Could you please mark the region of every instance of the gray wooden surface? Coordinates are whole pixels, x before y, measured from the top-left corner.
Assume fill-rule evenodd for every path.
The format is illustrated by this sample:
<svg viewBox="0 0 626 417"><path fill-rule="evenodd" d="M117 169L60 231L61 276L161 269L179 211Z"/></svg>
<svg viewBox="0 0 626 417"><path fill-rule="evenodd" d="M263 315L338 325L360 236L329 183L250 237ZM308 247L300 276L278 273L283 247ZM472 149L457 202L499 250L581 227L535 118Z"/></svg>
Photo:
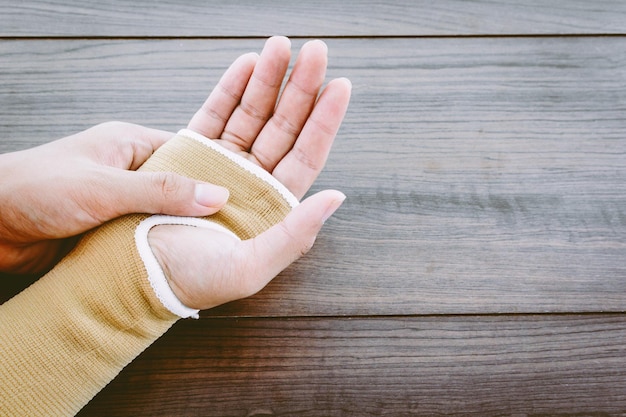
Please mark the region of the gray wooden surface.
<svg viewBox="0 0 626 417"><path fill-rule="evenodd" d="M200 322L182 322L130 366L80 414L85 415L298 415L302 416L463 414L494 415L626 415L626 159L626 2L537 1L335 2L166 3L103 1L78 5L52 1L0 2L0 153L30 147L114 118L174 131L184 126L229 63L241 53L261 50L264 35L279 33L294 36L294 50L310 37L324 37L330 49L329 77L348 76L354 84L351 106L326 168L313 189L338 188L348 195L346 203L325 227L312 252L282 274L259 295L203 313Z"/></svg>
<svg viewBox="0 0 626 417"><path fill-rule="evenodd" d="M626 3L619 0L557 0L553 1L533 0L448 0L440 1L418 0L398 0L387 2L371 0L312 0L304 2L280 0L248 0L232 2L188 0L183 2L138 0L131 2L119 0L73 2L65 0L31 0L20 2L3 1L0 7L0 35L32 37L66 36L89 37L235 37L266 36L278 33L293 36L317 37L324 36L426 36L564 34L623 34L626 27Z"/></svg>

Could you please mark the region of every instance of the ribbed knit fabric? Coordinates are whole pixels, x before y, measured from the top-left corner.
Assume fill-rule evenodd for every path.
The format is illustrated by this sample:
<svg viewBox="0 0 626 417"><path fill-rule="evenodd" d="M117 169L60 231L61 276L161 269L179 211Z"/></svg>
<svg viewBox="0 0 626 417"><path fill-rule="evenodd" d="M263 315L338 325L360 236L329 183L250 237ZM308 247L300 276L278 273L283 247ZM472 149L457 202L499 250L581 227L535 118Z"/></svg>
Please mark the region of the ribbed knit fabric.
<svg viewBox="0 0 626 417"><path fill-rule="evenodd" d="M265 170L199 135L189 130L181 130L175 138L164 145L142 166L141 170L160 171L170 171L223 186L230 190L230 197L227 205L215 215L211 216L210 220L227 228L244 240L253 237L282 220L292 207L298 204L298 200L281 184ZM190 161L189 155L205 155L202 159L194 158Z"/></svg>
<svg viewBox="0 0 626 417"><path fill-rule="evenodd" d="M137 250L135 232L139 224L147 219L148 215L128 215L110 222L87 234L73 251L50 272L34 284L0 307L0 416L63 416L74 415L130 362L180 318L167 309L157 296L145 265ZM255 236L283 219L297 201L286 189L263 170L190 131L181 131L177 136L159 149L140 169L152 171L171 171L229 188L231 194L228 205L217 214L206 219L232 231L243 240Z"/></svg>

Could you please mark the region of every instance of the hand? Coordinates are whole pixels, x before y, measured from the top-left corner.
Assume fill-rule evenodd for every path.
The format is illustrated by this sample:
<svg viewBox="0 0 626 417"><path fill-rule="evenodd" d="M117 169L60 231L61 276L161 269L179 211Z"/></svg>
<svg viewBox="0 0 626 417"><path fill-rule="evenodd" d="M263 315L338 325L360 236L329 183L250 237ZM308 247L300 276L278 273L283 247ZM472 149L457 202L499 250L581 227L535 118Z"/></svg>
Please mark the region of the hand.
<svg viewBox="0 0 626 417"><path fill-rule="evenodd" d="M19 273L40 273L52 267L76 242L75 236L123 214L139 212L194 216L211 215L224 205L228 197L228 190L168 173L134 172L155 150L174 135L170 133L117 122L102 124L80 133L30 150L0 155L0 202L0 271Z"/></svg>
<svg viewBox="0 0 626 417"><path fill-rule="evenodd" d="M287 38L275 37L268 40L260 56L253 54L243 55L232 64L202 107L189 122L189 128L215 140L223 146L247 158L268 171L300 199L304 196L322 169L348 106L352 84L346 79L337 79L330 82L318 98L325 76L327 61L327 47L322 41L312 41L303 46L279 100L279 93L290 59L290 43ZM324 222L341 204L345 196L338 191L326 190L307 198L287 216L285 220L254 239L238 241L224 233L207 229L173 225L163 225L153 228L149 234L150 244L166 275L173 290L181 301L191 308L206 309L256 293L281 271L309 250Z"/></svg>

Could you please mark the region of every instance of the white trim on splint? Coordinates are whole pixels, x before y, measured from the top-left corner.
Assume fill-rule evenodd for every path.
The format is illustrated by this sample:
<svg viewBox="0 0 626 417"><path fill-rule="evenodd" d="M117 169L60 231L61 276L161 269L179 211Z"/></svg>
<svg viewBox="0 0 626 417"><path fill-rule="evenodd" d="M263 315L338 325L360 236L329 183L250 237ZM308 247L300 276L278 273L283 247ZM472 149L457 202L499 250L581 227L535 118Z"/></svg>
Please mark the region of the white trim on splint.
<svg viewBox="0 0 626 417"><path fill-rule="evenodd" d="M265 170L259 166L240 156L230 151L211 140L203 136L198 133L188 129L183 129L178 132L178 135L193 139L215 150L229 159L247 171L265 182L281 194L291 207L292 208L296 207L299 203L298 199L281 183L278 180Z"/></svg>
<svg viewBox="0 0 626 417"><path fill-rule="evenodd" d="M183 318L198 318L199 310L190 308L184 305L177 297L170 287L163 271L149 244L148 238L148 234L151 229L158 225L182 225L213 229L230 235L239 240L241 239L229 230L219 225L209 221L198 218L188 217L180 217L164 215L154 215L143 220L136 229L135 234L135 241L138 251L147 271L149 282L156 295L161 302L170 312Z"/></svg>

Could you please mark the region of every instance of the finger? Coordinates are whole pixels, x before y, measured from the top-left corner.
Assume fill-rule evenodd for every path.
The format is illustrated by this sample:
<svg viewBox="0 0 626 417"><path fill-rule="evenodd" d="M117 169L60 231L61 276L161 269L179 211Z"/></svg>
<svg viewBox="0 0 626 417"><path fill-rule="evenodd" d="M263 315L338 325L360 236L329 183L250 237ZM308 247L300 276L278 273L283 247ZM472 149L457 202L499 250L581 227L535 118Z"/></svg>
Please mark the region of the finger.
<svg viewBox="0 0 626 417"><path fill-rule="evenodd" d="M268 39L251 76L239 105L233 112L225 127L221 137L236 146L240 151L249 151L255 139L273 112L276 105L276 101L290 60L290 41L284 37L273 37Z"/></svg>
<svg viewBox="0 0 626 417"><path fill-rule="evenodd" d="M149 128L138 125L131 125L136 127L135 133L130 137L135 140L134 159L133 163L137 168L151 156L154 151L164 144L175 135L171 132ZM128 169L137 169L132 167Z"/></svg>
<svg viewBox="0 0 626 417"><path fill-rule="evenodd" d="M240 102L253 71L259 57L257 53L250 53L241 56L233 62L224 74L205 102L192 118L187 127L209 138L220 138L228 120Z"/></svg>
<svg viewBox="0 0 626 417"><path fill-rule="evenodd" d="M97 201L116 201L114 217L130 213L138 213L165 214L183 216L207 216L220 210L228 200L229 193L226 188L211 184L201 182L170 172L140 172L114 170L109 175L102 175L104 184L98 190L105 195ZM96 210L92 212L104 212L104 210Z"/></svg>
<svg viewBox="0 0 626 417"><path fill-rule="evenodd" d="M136 170L162 145L175 135L170 132L149 128L139 125L121 122L106 122L93 127L70 138L74 149L82 148L84 153L104 165L112 166L124 169ZM85 132L91 140L85 140Z"/></svg>
<svg viewBox="0 0 626 417"><path fill-rule="evenodd" d="M326 44L319 40L305 43L302 48L274 113L262 130L252 146L251 153L261 167L270 173L276 165L292 147L313 108L325 77L328 51Z"/></svg>
<svg viewBox="0 0 626 417"><path fill-rule="evenodd" d="M296 197L301 198L306 193L317 177L326 163L332 144L347 111L351 93L351 84L348 79L340 78L330 82L321 95L293 147L289 152L278 164L272 173L274 177L286 186Z"/></svg>
<svg viewBox="0 0 626 417"><path fill-rule="evenodd" d="M245 283L245 295L251 295L261 290L264 286L289 265L309 251L315 242L316 237L324 223L339 207L345 199L345 195L338 191L332 190L326 190L309 197L298 206L280 223L253 239L242 242L243 249L241 253L246 254L249 270L243 272L248 279Z"/></svg>

